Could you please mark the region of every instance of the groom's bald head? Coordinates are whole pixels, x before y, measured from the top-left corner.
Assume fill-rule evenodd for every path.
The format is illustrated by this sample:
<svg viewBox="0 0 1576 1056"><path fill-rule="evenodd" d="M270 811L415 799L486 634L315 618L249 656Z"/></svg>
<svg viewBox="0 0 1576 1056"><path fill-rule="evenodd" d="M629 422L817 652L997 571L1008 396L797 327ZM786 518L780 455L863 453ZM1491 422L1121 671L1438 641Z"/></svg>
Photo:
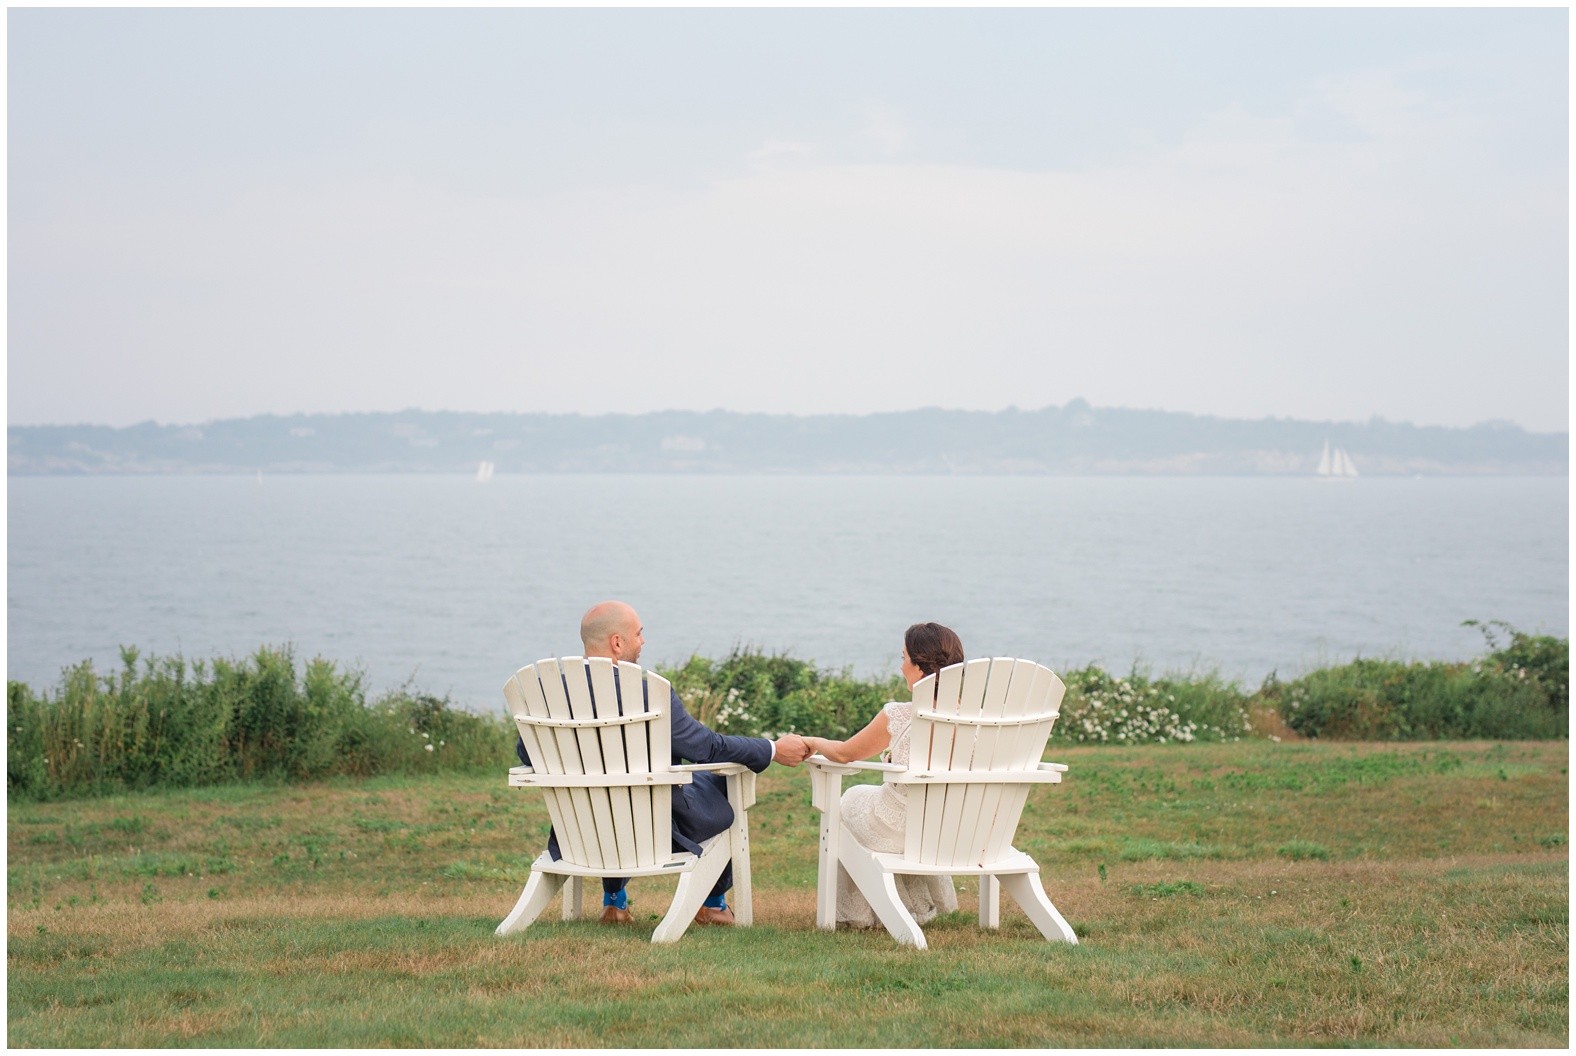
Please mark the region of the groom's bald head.
<svg viewBox="0 0 1576 1056"><path fill-rule="evenodd" d="M643 641L642 627L638 615L632 607L620 601L605 601L591 607L583 616L580 630L585 656L607 657L619 661L634 663L638 661Z"/></svg>

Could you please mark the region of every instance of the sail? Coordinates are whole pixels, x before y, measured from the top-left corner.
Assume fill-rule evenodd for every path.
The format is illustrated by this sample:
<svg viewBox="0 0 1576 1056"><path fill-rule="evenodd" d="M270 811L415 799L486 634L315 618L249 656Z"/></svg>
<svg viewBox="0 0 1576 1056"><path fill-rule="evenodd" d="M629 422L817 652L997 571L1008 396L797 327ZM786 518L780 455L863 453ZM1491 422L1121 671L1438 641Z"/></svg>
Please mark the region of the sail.
<svg viewBox="0 0 1576 1056"><path fill-rule="evenodd" d="M1334 454L1334 461L1333 472L1337 475L1345 477L1358 477L1358 472L1352 460L1342 448L1336 448Z"/></svg>
<svg viewBox="0 0 1576 1056"><path fill-rule="evenodd" d="M476 479L477 483L485 483L491 481L494 471L494 464L489 461L482 461L478 468Z"/></svg>
<svg viewBox="0 0 1576 1056"><path fill-rule="evenodd" d="M1328 476L1332 473L1331 456L1331 451L1328 439L1326 439L1319 465L1316 471L1317 475L1322 476Z"/></svg>

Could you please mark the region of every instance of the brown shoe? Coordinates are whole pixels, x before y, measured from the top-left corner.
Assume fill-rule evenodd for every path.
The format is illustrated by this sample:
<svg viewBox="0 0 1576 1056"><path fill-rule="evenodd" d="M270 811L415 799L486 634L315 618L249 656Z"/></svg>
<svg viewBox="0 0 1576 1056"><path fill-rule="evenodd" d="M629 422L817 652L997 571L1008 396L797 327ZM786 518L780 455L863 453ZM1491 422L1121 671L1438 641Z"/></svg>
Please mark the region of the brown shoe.
<svg viewBox="0 0 1576 1056"><path fill-rule="evenodd" d="M632 913L626 909L621 909L615 906L609 905L604 907L603 911L599 919L599 923L606 924L618 924L631 923L634 919Z"/></svg>
<svg viewBox="0 0 1576 1056"><path fill-rule="evenodd" d="M727 908L720 909L702 906L695 917L695 923L703 925L716 925L731 926L735 924L735 918L731 909Z"/></svg>

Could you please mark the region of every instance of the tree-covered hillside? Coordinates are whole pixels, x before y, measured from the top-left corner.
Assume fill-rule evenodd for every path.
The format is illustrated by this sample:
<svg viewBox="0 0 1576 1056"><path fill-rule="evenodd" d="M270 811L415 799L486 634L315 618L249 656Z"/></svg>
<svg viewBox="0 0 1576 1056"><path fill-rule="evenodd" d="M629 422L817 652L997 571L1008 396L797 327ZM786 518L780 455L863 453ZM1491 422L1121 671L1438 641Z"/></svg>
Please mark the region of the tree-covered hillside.
<svg viewBox="0 0 1576 1056"><path fill-rule="evenodd" d="M251 417L192 425L14 426L8 429L9 471L14 474L330 472L473 472L482 461L494 462L497 472L667 472L1239 474L1311 475L1326 443L1345 449L1363 475L1564 475L1568 470L1568 434L1531 434L1511 424L1489 423L1467 428L1422 427L1376 419L1360 423L1229 419L1164 411L1096 408L1078 399L1062 407L984 412L932 409L864 415L783 415L678 411L590 416L523 413L393 412Z"/></svg>

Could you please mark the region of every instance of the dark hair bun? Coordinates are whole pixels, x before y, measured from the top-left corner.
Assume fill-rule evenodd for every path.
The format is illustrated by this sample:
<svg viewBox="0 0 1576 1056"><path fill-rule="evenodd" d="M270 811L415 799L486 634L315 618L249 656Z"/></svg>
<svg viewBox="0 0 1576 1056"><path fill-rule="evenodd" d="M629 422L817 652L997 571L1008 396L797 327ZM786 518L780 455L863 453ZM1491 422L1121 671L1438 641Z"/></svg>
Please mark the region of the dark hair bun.
<svg viewBox="0 0 1576 1056"><path fill-rule="evenodd" d="M935 675L941 668L964 662L965 657L960 639L951 629L934 622L912 624L905 633L904 644L909 660L920 669L923 675Z"/></svg>

